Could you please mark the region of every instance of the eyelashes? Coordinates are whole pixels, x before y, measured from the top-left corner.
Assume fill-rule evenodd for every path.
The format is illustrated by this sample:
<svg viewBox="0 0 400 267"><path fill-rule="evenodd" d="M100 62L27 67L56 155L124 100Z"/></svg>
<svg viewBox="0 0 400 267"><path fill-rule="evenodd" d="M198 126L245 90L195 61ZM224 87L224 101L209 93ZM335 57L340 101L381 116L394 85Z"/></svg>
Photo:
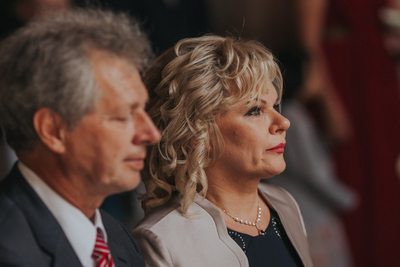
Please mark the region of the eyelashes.
<svg viewBox="0 0 400 267"><path fill-rule="evenodd" d="M246 112L245 116L257 116L261 114L261 107L259 106L255 106L251 108Z"/></svg>
<svg viewBox="0 0 400 267"><path fill-rule="evenodd" d="M257 116L261 115L263 111L261 106L255 106L251 108L246 112L245 116ZM281 113L281 104L275 104L273 107L276 112Z"/></svg>

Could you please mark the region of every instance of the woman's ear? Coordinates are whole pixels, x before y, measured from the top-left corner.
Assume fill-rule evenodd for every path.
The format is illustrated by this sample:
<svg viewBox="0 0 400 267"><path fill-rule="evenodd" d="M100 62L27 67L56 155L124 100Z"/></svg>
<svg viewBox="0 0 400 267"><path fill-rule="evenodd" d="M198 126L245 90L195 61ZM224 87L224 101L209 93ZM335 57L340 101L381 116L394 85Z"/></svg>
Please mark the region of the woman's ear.
<svg viewBox="0 0 400 267"><path fill-rule="evenodd" d="M46 147L50 150L55 153L60 154L64 153L65 149L65 135L66 127L63 118L52 110L48 108L39 108L35 113L33 117L33 125L39 138Z"/></svg>

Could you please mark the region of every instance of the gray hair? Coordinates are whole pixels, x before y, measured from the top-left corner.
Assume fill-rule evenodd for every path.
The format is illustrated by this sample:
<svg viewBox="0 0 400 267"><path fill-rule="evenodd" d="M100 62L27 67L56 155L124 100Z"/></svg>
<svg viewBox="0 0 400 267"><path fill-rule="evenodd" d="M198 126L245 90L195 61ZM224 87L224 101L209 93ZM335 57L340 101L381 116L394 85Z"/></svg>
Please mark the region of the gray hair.
<svg viewBox="0 0 400 267"><path fill-rule="evenodd" d="M34 114L40 107L47 107L61 116L69 127L73 128L83 116L92 111L96 100L99 95L89 62L87 52L91 49L99 49L128 60L140 70L144 68L151 55L151 51L147 38L141 31L136 21L124 14L115 14L109 11L76 9L62 13L58 13L54 16L34 21L18 31L0 44L0 126L3 128L10 146L16 150L29 149L38 139L32 120Z"/></svg>

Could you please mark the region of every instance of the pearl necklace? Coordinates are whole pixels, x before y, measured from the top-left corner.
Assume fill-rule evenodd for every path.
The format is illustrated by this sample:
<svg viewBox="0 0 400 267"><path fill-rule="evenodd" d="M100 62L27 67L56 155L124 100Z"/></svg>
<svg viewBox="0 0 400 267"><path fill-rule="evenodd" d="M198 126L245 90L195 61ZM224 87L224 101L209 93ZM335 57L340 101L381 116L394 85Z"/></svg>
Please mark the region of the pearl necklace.
<svg viewBox="0 0 400 267"><path fill-rule="evenodd" d="M227 210L223 209L222 209L224 213L228 216L233 220L238 223L246 225L256 227L258 231L260 229L257 227L261 220L262 210L258 203L257 205L257 217L253 222L249 220L245 220L235 216L231 215Z"/></svg>
<svg viewBox="0 0 400 267"><path fill-rule="evenodd" d="M260 206L259 199L257 199L257 216L255 220L254 221L248 220L247 220L234 216L224 208L220 208L227 216L235 222L241 224L253 227L255 227L258 232L259 235L265 235L265 231L259 227L259 225L261 222L262 213L262 209Z"/></svg>
<svg viewBox="0 0 400 267"><path fill-rule="evenodd" d="M230 214L227 210L223 209L222 209L225 214L233 220L238 223L250 226L255 227L258 232L259 235L265 235L266 232L260 228L258 226L261 221L262 211L261 207L260 206L258 202L257 207L257 218L252 222L249 220L244 220L238 217L236 217Z"/></svg>

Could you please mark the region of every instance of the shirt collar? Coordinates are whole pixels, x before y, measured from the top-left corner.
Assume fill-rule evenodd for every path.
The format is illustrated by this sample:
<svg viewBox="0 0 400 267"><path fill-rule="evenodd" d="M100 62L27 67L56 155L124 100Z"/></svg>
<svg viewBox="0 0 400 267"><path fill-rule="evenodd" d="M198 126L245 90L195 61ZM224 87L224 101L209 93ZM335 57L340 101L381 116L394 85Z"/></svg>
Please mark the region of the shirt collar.
<svg viewBox="0 0 400 267"><path fill-rule="evenodd" d="M103 224L100 212L96 208L94 219L94 223L90 220L77 208L67 201L53 190L29 168L19 160L18 167L28 183L39 196L57 220L81 262L84 267L94 267L94 262L91 256L94 248L96 237L96 229L99 228L103 231L105 241L107 242L107 233Z"/></svg>

